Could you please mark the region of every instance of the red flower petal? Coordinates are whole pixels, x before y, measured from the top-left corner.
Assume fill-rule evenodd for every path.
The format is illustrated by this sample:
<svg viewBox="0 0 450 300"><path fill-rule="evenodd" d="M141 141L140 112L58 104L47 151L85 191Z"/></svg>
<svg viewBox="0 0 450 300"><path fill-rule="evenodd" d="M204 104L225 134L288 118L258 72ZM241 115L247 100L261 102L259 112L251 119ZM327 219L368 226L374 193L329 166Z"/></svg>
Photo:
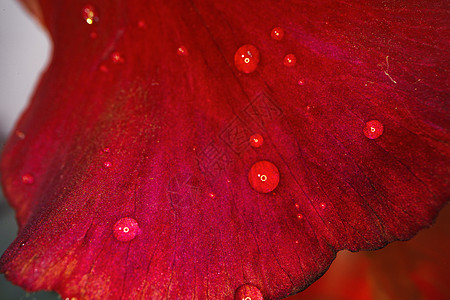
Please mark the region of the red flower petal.
<svg viewBox="0 0 450 300"><path fill-rule="evenodd" d="M2 182L11 205L16 209L21 232L0 260L0 267L9 279L29 290L54 289L64 297L99 299L233 298L246 286L250 294L279 299L306 288L328 268L338 250L376 249L392 241L411 238L417 231L429 225L448 198L449 135L446 102L448 98L447 41L445 35L447 12L444 2L414 1L403 4L378 1L314 2L232 1L156 2L92 1L87 22L85 2L41 0L43 19L54 41L54 57L16 131L25 136L11 136L1 157ZM248 183L248 173L257 161L270 161L279 170L280 180L272 193L258 193ZM242 69L234 57L241 45L252 45L250 61L253 70ZM374 139L366 137L366 123L375 119L382 125L383 134ZM256 131L264 137L263 147L251 148L249 139ZM273 39L272 30L278 26L285 34L281 40ZM133 230L118 229L125 217ZM297 63L285 65L288 54L294 56ZM32 175L33 184L23 183L23 177Z"/></svg>

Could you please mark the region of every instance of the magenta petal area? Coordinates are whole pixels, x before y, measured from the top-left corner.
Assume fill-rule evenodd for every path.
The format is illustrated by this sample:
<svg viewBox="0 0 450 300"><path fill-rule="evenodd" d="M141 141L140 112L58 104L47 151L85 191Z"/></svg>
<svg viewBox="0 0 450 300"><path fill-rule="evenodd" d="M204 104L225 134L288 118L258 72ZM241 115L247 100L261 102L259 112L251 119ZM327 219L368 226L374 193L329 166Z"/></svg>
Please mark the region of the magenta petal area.
<svg viewBox="0 0 450 300"><path fill-rule="evenodd" d="M31 102L3 150L1 161L2 184L10 203L16 211L20 229L17 238L0 259L0 270L13 282L29 290L55 290L64 298L92 299L279 299L303 290L325 272L340 249L355 251L377 249L392 241L409 239L421 229L429 226L449 198L449 135L448 8L445 1L247 1L41 1L42 21L47 26L54 44L53 60L43 76ZM250 169L261 162L275 166L258 170L260 186L270 182L270 188L259 191L248 182ZM257 134L265 140L257 148L251 145L251 137ZM277 181L267 181L274 173Z"/></svg>

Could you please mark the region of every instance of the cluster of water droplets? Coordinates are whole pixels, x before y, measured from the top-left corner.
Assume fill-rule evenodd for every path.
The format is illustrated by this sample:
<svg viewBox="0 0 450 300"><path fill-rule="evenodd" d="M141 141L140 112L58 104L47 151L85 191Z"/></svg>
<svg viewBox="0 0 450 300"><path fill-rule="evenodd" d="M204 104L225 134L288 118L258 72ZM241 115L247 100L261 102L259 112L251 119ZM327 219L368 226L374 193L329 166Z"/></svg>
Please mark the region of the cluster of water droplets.
<svg viewBox="0 0 450 300"><path fill-rule="evenodd" d="M87 5L85 5L82 9L82 17L85 21L87 24L91 25L98 21L99 19L97 11L93 5L89 4Z"/></svg>
<svg viewBox="0 0 450 300"><path fill-rule="evenodd" d="M247 74L254 72L257 68L260 62L260 53L257 47L251 44L246 44L237 49L234 58L235 66L239 71ZM271 38L277 41L282 41L285 35L284 30L280 27L276 27L272 29L270 34ZM283 64L287 67L291 67L295 66L297 62L297 57L293 54L287 54L283 60Z"/></svg>

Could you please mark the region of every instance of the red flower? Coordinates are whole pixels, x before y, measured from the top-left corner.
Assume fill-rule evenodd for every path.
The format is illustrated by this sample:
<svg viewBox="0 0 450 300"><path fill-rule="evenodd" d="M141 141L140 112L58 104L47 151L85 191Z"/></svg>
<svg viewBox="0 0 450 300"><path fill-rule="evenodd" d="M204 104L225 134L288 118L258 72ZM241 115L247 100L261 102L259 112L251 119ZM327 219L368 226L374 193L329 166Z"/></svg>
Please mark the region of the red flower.
<svg viewBox="0 0 450 300"><path fill-rule="evenodd" d="M421 229L429 226L448 199L449 136L448 131L447 8L445 2L409 1L404 3L369 0L348 2L320 1L94 1L41 1L30 6L51 34L54 45L53 59L16 130L22 134L11 136L2 154L1 169L4 191L17 212L20 234L0 259L0 268L10 280L29 290L54 289L65 298L92 299L165 299L282 298L304 289L324 273L340 249L355 251L381 248L391 241L409 239ZM251 144L255 135L260 136L258 148Z"/></svg>

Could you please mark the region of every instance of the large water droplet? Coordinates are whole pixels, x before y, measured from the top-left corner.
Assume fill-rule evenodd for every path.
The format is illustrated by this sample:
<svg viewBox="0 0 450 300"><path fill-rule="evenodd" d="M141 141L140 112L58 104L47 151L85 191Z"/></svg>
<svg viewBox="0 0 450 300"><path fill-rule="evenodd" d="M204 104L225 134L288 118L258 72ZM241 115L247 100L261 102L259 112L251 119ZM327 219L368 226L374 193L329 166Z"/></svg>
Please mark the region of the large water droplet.
<svg viewBox="0 0 450 300"><path fill-rule="evenodd" d="M135 238L137 234L139 234L140 230L139 226L136 220L132 218L128 217L125 217L116 222L113 228L113 233L115 238L120 241L125 242L131 241L131 240Z"/></svg>
<svg viewBox="0 0 450 300"><path fill-rule="evenodd" d="M237 289L235 293L235 300L263 300L263 296L260 290L255 286L251 284L244 284Z"/></svg>
<svg viewBox="0 0 450 300"><path fill-rule="evenodd" d="M382 123L377 120L371 120L366 123L363 129L363 132L366 137L370 139L375 139L381 136L383 133L384 128Z"/></svg>
<svg viewBox="0 0 450 300"><path fill-rule="evenodd" d="M296 66L295 65L297 61L296 58L294 54L289 54L287 55L286 55L283 61L283 64L288 67Z"/></svg>
<svg viewBox="0 0 450 300"><path fill-rule="evenodd" d="M93 5L87 4L89 5L85 5L82 9L82 16L85 21L90 25L98 21L98 15Z"/></svg>
<svg viewBox="0 0 450 300"><path fill-rule="evenodd" d="M34 183L34 176L30 174L26 174L22 176L22 181L25 185L26 184L30 185Z"/></svg>
<svg viewBox="0 0 450 300"><path fill-rule="evenodd" d="M272 39L277 40L279 41L283 39L284 35L284 31L283 29L279 27L276 27L272 29L271 34Z"/></svg>
<svg viewBox="0 0 450 300"><path fill-rule="evenodd" d="M255 134L250 137L250 144L252 147L257 148L261 147L263 144L263 137L259 134Z"/></svg>
<svg viewBox="0 0 450 300"><path fill-rule="evenodd" d="M279 180L279 172L277 168L273 163L266 161L259 161L252 166L249 172L248 177L249 182L252 188L257 191L261 193L268 193L274 190L278 186Z"/></svg>
<svg viewBox="0 0 450 300"><path fill-rule="evenodd" d="M235 65L238 70L244 73L250 73L256 70L260 60L260 56L259 51L256 47L250 44L246 44L241 47L236 51L234 59L235 61Z"/></svg>

